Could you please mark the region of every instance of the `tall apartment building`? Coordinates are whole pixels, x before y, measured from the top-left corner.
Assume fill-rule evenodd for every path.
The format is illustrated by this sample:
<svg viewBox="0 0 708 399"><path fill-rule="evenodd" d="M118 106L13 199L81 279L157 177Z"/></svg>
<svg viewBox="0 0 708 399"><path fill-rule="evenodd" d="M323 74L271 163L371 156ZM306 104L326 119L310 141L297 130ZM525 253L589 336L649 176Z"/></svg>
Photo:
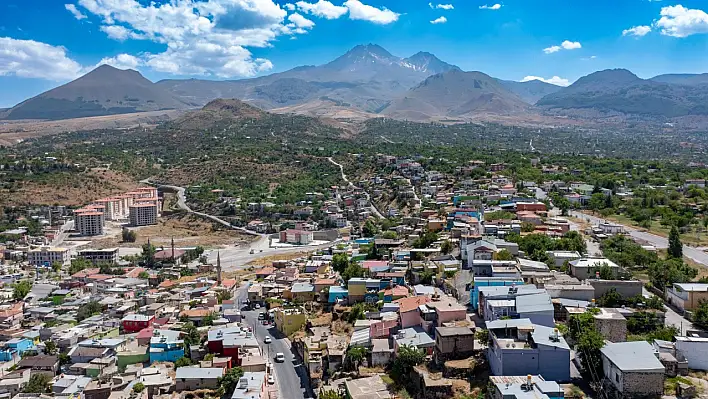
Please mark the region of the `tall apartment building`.
<svg viewBox="0 0 708 399"><path fill-rule="evenodd" d="M116 197L112 197L94 201L93 205L102 206L104 210L104 216L105 220L117 220L126 219L128 216L128 206L127 202L125 198Z"/></svg>
<svg viewBox="0 0 708 399"><path fill-rule="evenodd" d="M131 226L139 226L152 225L157 224L158 211L158 207L156 203L135 203L129 207L129 221Z"/></svg>
<svg viewBox="0 0 708 399"><path fill-rule="evenodd" d="M55 263L59 263L67 265L70 264L70 254L68 249L57 247L42 247L40 248L32 249L27 252L27 256L29 264L34 266L51 265Z"/></svg>
<svg viewBox="0 0 708 399"><path fill-rule="evenodd" d="M97 211L92 208L84 208L74 212L74 217L75 229L78 231L80 235L87 236L91 236L102 235L105 221L103 212Z"/></svg>

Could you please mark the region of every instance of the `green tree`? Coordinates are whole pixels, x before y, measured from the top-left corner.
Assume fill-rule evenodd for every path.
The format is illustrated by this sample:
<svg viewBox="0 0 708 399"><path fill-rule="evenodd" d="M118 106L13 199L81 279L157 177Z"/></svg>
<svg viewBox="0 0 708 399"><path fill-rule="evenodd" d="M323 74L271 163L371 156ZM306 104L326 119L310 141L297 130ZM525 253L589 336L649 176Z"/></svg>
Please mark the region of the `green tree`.
<svg viewBox="0 0 708 399"><path fill-rule="evenodd" d="M683 259L683 246L681 242L678 227L675 225L673 225L670 231L669 238L669 244L667 252L667 256L677 259Z"/></svg>
<svg viewBox="0 0 708 399"><path fill-rule="evenodd" d="M599 267L596 267L593 274L598 274L599 272L599 278L603 280L613 280L616 278L611 267L606 263L602 263Z"/></svg>
<svg viewBox="0 0 708 399"><path fill-rule="evenodd" d="M610 290L601 296L598 300L598 305L604 307L608 307L612 308L617 307L622 305L623 299L621 295L615 288L611 288Z"/></svg>
<svg viewBox="0 0 708 399"><path fill-rule="evenodd" d="M133 385L133 391L137 393L138 393L142 392L145 388L145 385L141 382L137 382L137 383Z"/></svg>
<svg viewBox="0 0 708 399"><path fill-rule="evenodd" d="M477 340L485 345L487 345L489 341L489 330L478 328L475 333L475 337Z"/></svg>
<svg viewBox="0 0 708 399"><path fill-rule="evenodd" d="M224 390L224 394L228 397L231 397L235 388L236 388L240 378L243 376L244 372L241 367L234 367L229 369L224 376L218 379L218 385Z"/></svg>
<svg viewBox="0 0 708 399"><path fill-rule="evenodd" d="M593 327L582 332L577 342L576 349L576 353L580 355L581 364L585 370L600 378L602 375L602 361L601 350L604 345L604 337Z"/></svg>
<svg viewBox="0 0 708 399"><path fill-rule="evenodd" d="M331 266L333 270L339 273L343 273L350 263L347 254L343 253L336 253L332 258Z"/></svg>
<svg viewBox="0 0 708 399"><path fill-rule="evenodd" d="M190 321L188 321L183 325L182 330L184 337L185 350L188 356L191 351L190 349L192 345L199 345L201 342L201 336L198 331L195 325Z"/></svg>
<svg viewBox="0 0 708 399"><path fill-rule="evenodd" d="M353 324L356 320L364 320L365 318L365 307L363 303L356 303L351 307L347 320L351 323Z"/></svg>
<svg viewBox="0 0 708 399"><path fill-rule="evenodd" d="M394 239L398 238L398 234L394 231L388 230L389 231L385 231L382 236L385 239Z"/></svg>
<svg viewBox="0 0 708 399"><path fill-rule="evenodd" d="M99 302L95 301L91 301L82 305L78 308L76 317L77 321L81 321L85 319L94 315L99 314L103 311L103 307Z"/></svg>
<svg viewBox="0 0 708 399"><path fill-rule="evenodd" d="M52 269L55 273L59 273L62 269L62 263L60 262L53 262L52 265Z"/></svg>
<svg viewBox="0 0 708 399"><path fill-rule="evenodd" d="M698 306L694 312L694 323L699 326L705 329L708 328L708 301L704 300L700 300Z"/></svg>
<svg viewBox="0 0 708 399"><path fill-rule="evenodd" d="M143 271L138 274L138 278L143 279L148 279L149 277L149 273L147 271Z"/></svg>
<svg viewBox="0 0 708 399"><path fill-rule="evenodd" d="M216 320L218 315L217 316L216 312L213 312L203 317L202 321L202 325L205 326L209 326L213 325L214 320Z"/></svg>
<svg viewBox="0 0 708 399"><path fill-rule="evenodd" d="M184 356L182 357L181 357L175 361L175 368L184 367L192 365L192 363L191 359L185 356Z"/></svg>
<svg viewBox="0 0 708 399"><path fill-rule="evenodd" d="M425 270L419 274L419 283L425 285L431 285L436 274L426 268L426 270Z"/></svg>
<svg viewBox="0 0 708 399"><path fill-rule="evenodd" d="M232 298L232 294L228 291L227 290L217 291L217 299L219 304L223 303L224 300L228 300Z"/></svg>
<svg viewBox="0 0 708 399"><path fill-rule="evenodd" d="M41 373L33 374L23 389L23 393L35 393L33 394L50 393L50 384L51 379L48 375Z"/></svg>
<svg viewBox="0 0 708 399"><path fill-rule="evenodd" d="M425 356L424 352L413 346L403 345L399 347L398 353L393 363L392 370L392 376L400 382L406 381L414 366L421 364L425 361Z"/></svg>
<svg viewBox="0 0 708 399"><path fill-rule="evenodd" d="M532 232L534 231L536 226L532 223L528 222L522 222L521 227L521 231L524 232Z"/></svg>
<svg viewBox="0 0 708 399"><path fill-rule="evenodd" d="M22 280L14 285L13 294L14 299L19 301L24 299L30 291L32 286L31 282L27 280Z"/></svg>
<svg viewBox="0 0 708 399"><path fill-rule="evenodd" d="M89 268L93 266L90 261L87 260L83 258L76 258L71 261L71 265L69 267L68 273L70 274L74 274L87 268Z"/></svg>
<svg viewBox="0 0 708 399"><path fill-rule="evenodd" d="M340 393L333 390L321 390L318 396L319 399L345 399L344 395L340 394Z"/></svg>
<svg viewBox="0 0 708 399"><path fill-rule="evenodd" d="M493 256L494 260L506 261L510 261L514 259L513 255L506 249L502 249L501 251L495 252Z"/></svg>
<svg viewBox="0 0 708 399"><path fill-rule="evenodd" d="M364 237L373 237L378 233L378 229L371 219L368 219L362 228L362 233Z"/></svg>
<svg viewBox="0 0 708 399"><path fill-rule="evenodd" d="M141 256L147 267L154 267L156 263L155 260L156 247L148 243L142 244L142 252Z"/></svg>
<svg viewBox="0 0 708 399"><path fill-rule="evenodd" d="M347 353L347 357L351 363L357 371L357 375L359 372L359 366L364 359L366 359L368 352L367 348L357 346L353 346L348 349Z"/></svg>
<svg viewBox="0 0 708 399"><path fill-rule="evenodd" d="M358 262L351 262L346 268L343 273L341 273L342 278L344 281L348 281L352 278L359 277L364 277L366 271L360 266Z"/></svg>
<svg viewBox="0 0 708 399"><path fill-rule="evenodd" d="M453 245L451 241L449 240L445 240L441 245L441 252L444 254L448 254L452 252L453 250Z"/></svg>
<svg viewBox="0 0 708 399"><path fill-rule="evenodd" d="M50 340L44 342L45 346L45 353L49 355L53 355L56 354L57 350L57 346L55 342Z"/></svg>
<svg viewBox="0 0 708 399"><path fill-rule="evenodd" d="M136 241L137 237L137 233L134 231L128 229L123 227L121 237L122 235L122 241L125 243L133 243Z"/></svg>

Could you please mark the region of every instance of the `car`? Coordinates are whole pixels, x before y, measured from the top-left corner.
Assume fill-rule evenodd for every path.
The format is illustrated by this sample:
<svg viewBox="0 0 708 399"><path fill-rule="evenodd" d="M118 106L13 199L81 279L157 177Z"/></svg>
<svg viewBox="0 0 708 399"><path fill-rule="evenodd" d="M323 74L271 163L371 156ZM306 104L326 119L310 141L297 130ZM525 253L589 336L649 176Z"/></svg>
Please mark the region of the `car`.
<svg viewBox="0 0 708 399"><path fill-rule="evenodd" d="M285 357L283 353L282 352L278 352L275 357L275 361L281 363L285 361Z"/></svg>
<svg viewBox="0 0 708 399"><path fill-rule="evenodd" d="M273 376L271 375L269 375L267 380L269 385L270 383L271 385L275 383L275 380Z"/></svg>
<svg viewBox="0 0 708 399"><path fill-rule="evenodd" d="M265 314L266 313L263 312L259 313L258 318L258 320L264 320L265 318Z"/></svg>
<svg viewBox="0 0 708 399"><path fill-rule="evenodd" d="M254 254L255 250L254 252L254 249L250 249L249 255L250 254Z"/></svg>
<svg viewBox="0 0 708 399"><path fill-rule="evenodd" d="M255 309L260 309L261 308L260 304L255 304Z"/></svg>
<svg viewBox="0 0 708 399"><path fill-rule="evenodd" d="M270 344L272 341L272 340L270 336L266 336L264 340L265 345L266 344Z"/></svg>

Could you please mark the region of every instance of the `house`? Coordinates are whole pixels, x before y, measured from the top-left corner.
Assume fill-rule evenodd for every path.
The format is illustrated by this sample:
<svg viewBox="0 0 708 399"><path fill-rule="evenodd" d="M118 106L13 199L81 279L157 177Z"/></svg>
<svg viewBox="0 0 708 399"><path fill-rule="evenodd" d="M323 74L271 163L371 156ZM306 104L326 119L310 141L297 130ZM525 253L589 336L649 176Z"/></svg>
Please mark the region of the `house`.
<svg viewBox="0 0 708 399"><path fill-rule="evenodd" d="M112 351L108 348L100 347L95 347L75 346L69 351L68 355L74 364L81 363L88 363L95 359L106 357L110 355Z"/></svg>
<svg viewBox="0 0 708 399"><path fill-rule="evenodd" d="M681 352L687 360L689 369L697 370L708 371L708 338L688 337L677 336L675 344L677 350Z"/></svg>
<svg viewBox="0 0 708 399"><path fill-rule="evenodd" d="M344 382L346 395L347 399L388 399L392 397L388 391L388 388L379 375L374 375L374 376L352 380L348 380Z"/></svg>
<svg viewBox="0 0 708 399"><path fill-rule="evenodd" d="M435 299L425 304L425 307L434 311L436 315L434 319L437 325L442 325L446 323L457 321L465 320L467 315L467 308L459 304L457 301L450 297L443 296L439 299Z"/></svg>
<svg viewBox="0 0 708 399"><path fill-rule="evenodd" d="M29 381L31 377L31 372L28 368L23 370L17 370L4 375L0 381L0 397L7 398L18 397L23 388Z"/></svg>
<svg viewBox="0 0 708 399"><path fill-rule="evenodd" d="M266 389L266 372L244 372L243 376L239 380L231 397L233 399L267 399L269 396Z"/></svg>
<svg viewBox="0 0 708 399"><path fill-rule="evenodd" d="M149 349L150 363L161 361L168 362L174 362L185 355L184 346L184 341L180 339L180 331L174 330L161 330L155 329L150 340Z"/></svg>
<svg viewBox="0 0 708 399"><path fill-rule="evenodd" d="M197 326L202 326L204 323L204 319L210 316L214 313L212 309L200 308L192 309L185 310L180 313L180 318L186 318Z"/></svg>
<svg viewBox="0 0 708 399"><path fill-rule="evenodd" d="M396 356L400 347L404 345L414 347L423 351L428 355L432 355L435 345L435 341L420 327L414 327L412 328L406 328L399 331L394 337L394 356Z"/></svg>
<svg viewBox="0 0 708 399"><path fill-rule="evenodd" d="M23 338L13 338L5 343L4 347L0 351L0 361L11 361L18 358L23 356L25 352L33 351L37 349L36 348L31 340Z"/></svg>
<svg viewBox="0 0 708 399"><path fill-rule="evenodd" d="M597 330L602 335L605 340L612 342L625 342L627 339L627 320L619 310L610 308L599 308L600 312L595 314L594 315L594 323Z"/></svg>
<svg viewBox="0 0 708 399"><path fill-rule="evenodd" d="M608 343L601 349L604 377L604 381L623 397L662 397L664 390L665 368L658 358L658 354L648 342L642 341L629 342Z"/></svg>
<svg viewBox="0 0 708 399"><path fill-rule="evenodd" d="M135 333L140 331L151 326L155 319L155 317L153 314L152 316L139 314L127 314L121 321L121 325L123 329L126 333Z"/></svg>
<svg viewBox="0 0 708 399"><path fill-rule="evenodd" d="M301 303L314 301L315 297L315 288L313 284L304 282L306 283L297 283L293 284L291 288L292 300L295 302L299 302Z"/></svg>
<svg viewBox="0 0 708 399"><path fill-rule="evenodd" d="M471 298L470 302L475 309L478 309L479 305L479 290L483 287L503 287L524 285L524 281L519 278L515 277L480 277L474 276L473 287L471 287Z"/></svg>
<svg viewBox="0 0 708 399"><path fill-rule="evenodd" d="M464 268L468 269L472 268L473 260L492 260L494 255L498 250L496 245L485 240L480 240L466 246L466 259L463 259L463 264ZM474 275L480 275L476 270Z"/></svg>
<svg viewBox="0 0 708 399"><path fill-rule="evenodd" d="M31 370L31 374L39 374L37 373L45 374L52 378L56 375L59 369L59 360L57 355L39 355L37 356L31 356L23 358L17 365L17 370L22 370L27 369Z"/></svg>
<svg viewBox="0 0 708 399"><path fill-rule="evenodd" d="M419 306L428 303L432 299L427 296L416 296L414 297L403 298L393 302L399 304L399 315L401 322L401 328L406 328L415 326L419 326L422 324L422 320L419 309Z"/></svg>
<svg viewBox="0 0 708 399"><path fill-rule="evenodd" d="M581 280L584 280L596 277L596 273L602 266L609 266L614 279L619 275L619 267L617 264L606 258L592 258L584 257L569 262L570 266L571 275Z"/></svg>
<svg viewBox="0 0 708 399"><path fill-rule="evenodd" d="M697 308L701 301L708 300L708 284L702 283L675 283L670 287L666 288L666 296L669 303L683 311L688 310L694 310Z"/></svg>
<svg viewBox="0 0 708 399"><path fill-rule="evenodd" d="M309 244L313 241L314 233L311 231L292 229L288 229L280 232L280 242L285 243L300 245L305 245Z"/></svg>
<svg viewBox="0 0 708 399"><path fill-rule="evenodd" d="M290 308L286 309L282 308L278 308L275 312L275 325L278 331L289 337L293 333L301 329L305 324L307 320L307 316L302 308Z"/></svg>
<svg viewBox="0 0 708 399"><path fill-rule="evenodd" d="M342 300L346 302L348 297L348 292L347 288L339 286L333 286L329 288L328 299L328 304L335 304L338 300Z"/></svg>
<svg viewBox="0 0 708 399"><path fill-rule="evenodd" d="M475 329L467 327L435 327L435 353L436 359L446 360L451 359L460 359L469 357L474 352L475 333Z"/></svg>
<svg viewBox="0 0 708 399"><path fill-rule="evenodd" d="M176 369L175 381L176 383L176 391L191 391L199 389L215 389L219 388L218 379L224 375L224 368L209 368L187 367L180 367Z"/></svg>
<svg viewBox="0 0 708 399"><path fill-rule="evenodd" d="M570 380L570 348L565 340L556 329L531 323L530 319L512 319L508 320L496 320L487 323L490 339L487 356L492 374L497 376L514 375L540 375L549 380L553 380L562 382Z"/></svg>
<svg viewBox="0 0 708 399"><path fill-rule="evenodd" d="M545 380L541 375L526 375L524 376L490 376L490 388L488 394L488 399L564 399L564 388L558 382Z"/></svg>
<svg viewBox="0 0 708 399"><path fill-rule="evenodd" d="M0 305L0 330L11 330L20 326L20 324L23 318L24 303L21 301L14 304L6 305Z"/></svg>
<svg viewBox="0 0 708 399"><path fill-rule="evenodd" d="M581 255L576 251L547 251L546 253L550 258L553 262L556 267L559 268L564 265L566 261L570 262L581 258Z"/></svg>
<svg viewBox="0 0 708 399"><path fill-rule="evenodd" d="M386 339L372 339L371 360L372 366L375 367L379 366L384 367L391 362L392 358L394 352L389 339L385 338Z"/></svg>
<svg viewBox="0 0 708 399"><path fill-rule="evenodd" d="M404 286L397 286L385 289L380 291L380 298L382 298L385 303L389 303L395 300L407 297L409 293L407 288Z"/></svg>

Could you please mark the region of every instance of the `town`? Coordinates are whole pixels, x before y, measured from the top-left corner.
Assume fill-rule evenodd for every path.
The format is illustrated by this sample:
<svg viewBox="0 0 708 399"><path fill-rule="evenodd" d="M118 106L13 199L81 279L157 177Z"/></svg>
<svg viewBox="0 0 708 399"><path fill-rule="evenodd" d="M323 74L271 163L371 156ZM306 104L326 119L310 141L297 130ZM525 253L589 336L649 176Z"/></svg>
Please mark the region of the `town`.
<svg viewBox="0 0 708 399"><path fill-rule="evenodd" d="M426 166L425 158L351 154L325 160L342 175L339 184L306 193L285 212L269 201L245 203L220 187L179 187L147 182L141 187L77 206L6 207L0 236L2 261L0 321L0 398L168 399L221 398L243 399L338 398L622 398L696 397L708 393L708 279L708 254L701 245L701 222L676 223L660 235L650 217L618 218L614 210L652 199L641 190L666 190L690 198L706 198L706 179L688 178L671 186L636 188L552 177L576 172L531 158L529 167L549 179L520 180L510 164L472 160L443 173ZM172 236L158 247L145 231L175 214L192 216L243 236L237 244L182 245L184 237ZM207 189L207 203L193 198ZM102 247L108 237L119 246Z"/></svg>

